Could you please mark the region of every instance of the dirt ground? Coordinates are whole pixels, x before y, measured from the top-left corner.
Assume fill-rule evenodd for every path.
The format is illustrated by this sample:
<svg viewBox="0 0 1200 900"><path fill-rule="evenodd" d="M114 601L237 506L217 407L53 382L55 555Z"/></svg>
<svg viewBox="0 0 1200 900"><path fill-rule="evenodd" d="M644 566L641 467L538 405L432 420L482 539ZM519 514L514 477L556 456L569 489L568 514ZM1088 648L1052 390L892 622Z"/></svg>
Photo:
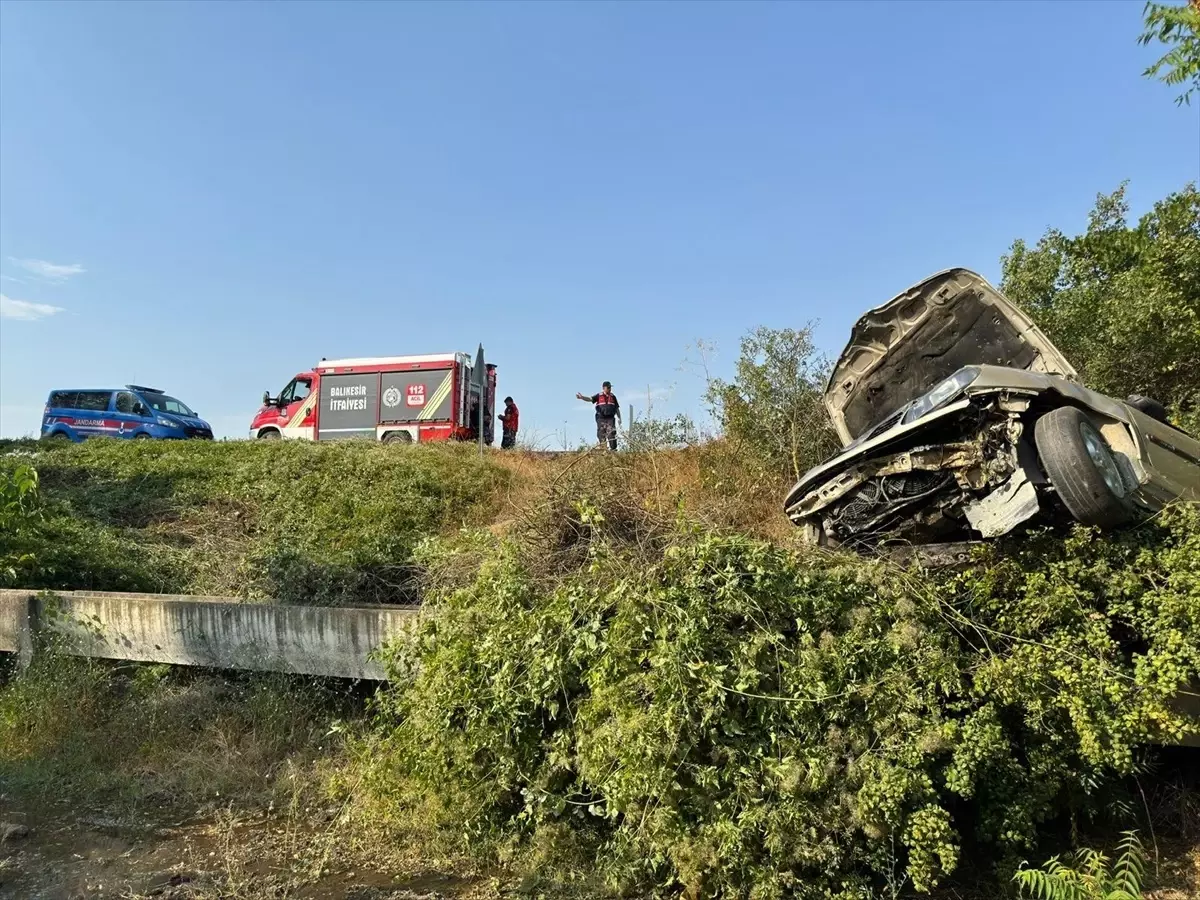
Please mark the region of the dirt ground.
<svg viewBox="0 0 1200 900"><path fill-rule="evenodd" d="M0 900L316 900L482 900L499 896L497 885L483 878L471 880L436 872L399 875L352 863L340 854L318 824L299 829L291 818L265 813L255 818L221 815L181 819L168 814L125 817L74 809L64 800L47 808L33 810L0 803ZM1197 900L1200 896L1200 847L1173 842L1159 845L1157 861L1150 862L1145 900ZM996 900L961 888L941 892L930 900Z"/></svg>
<svg viewBox="0 0 1200 900"><path fill-rule="evenodd" d="M226 816L192 820L140 815L137 820L71 809L65 802L48 809L0 808L0 900L287 900L433 900L479 897L479 886L440 873L398 876L341 863L319 832L297 830L286 821L265 816L253 821Z"/></svg>

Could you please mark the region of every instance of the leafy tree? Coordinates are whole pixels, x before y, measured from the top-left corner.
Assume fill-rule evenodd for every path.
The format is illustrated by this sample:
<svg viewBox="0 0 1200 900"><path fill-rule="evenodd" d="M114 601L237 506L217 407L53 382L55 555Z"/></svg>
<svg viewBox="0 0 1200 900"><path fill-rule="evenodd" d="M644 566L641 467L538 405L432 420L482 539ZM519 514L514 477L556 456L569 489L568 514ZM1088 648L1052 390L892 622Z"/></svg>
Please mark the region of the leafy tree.
<svg viewBox="0 0 1200 900"><path fill-rule="evenodd" d="M1134 227L1126 224L1129 209L1123 186L1110 195L1099 195L1085 234L1070 236L1052 228L1031 248L1018 239L1003 260L1003 292L1024 308L1079 370L1082 378L1093 388L1118 398L1138 393L1155 398L1173 410L1177 422L1193 429L1200 423L1200 193L1192 184L1157 203Z"/></svg>
<svg viewBox="0 0 1200 900"><path fill-rule="evenodd" d="M1147 1L1144 11L1145 30L1138 40L1144 46L1156 40L1170 47L1167 53L1145 71L1146 77L1157 77L1170 86L1187 86L1176 102L1189 105L1192 92L1200 88L1200 0L1191 0L1180 6Z"/></svg>
<svg viewBox="0 0 1200 900"><path fill-rule="evenodd" d="M757 457L781 478L798 479L805 471L828 457L839 445L823 405L824 388L830 365L818 352L813 341L811 323L800 329L756 328L742 338L734 381L710 380L706 398L725 437Z"/></svg>

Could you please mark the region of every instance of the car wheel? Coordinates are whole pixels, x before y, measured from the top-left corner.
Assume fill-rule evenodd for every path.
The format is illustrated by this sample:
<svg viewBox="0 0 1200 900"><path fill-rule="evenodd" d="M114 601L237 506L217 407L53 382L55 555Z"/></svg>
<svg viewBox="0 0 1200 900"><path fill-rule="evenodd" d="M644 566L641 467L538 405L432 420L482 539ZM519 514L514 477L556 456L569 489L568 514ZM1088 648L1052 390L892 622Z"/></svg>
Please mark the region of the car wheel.
<svg viewBox="0 0 1200 900"><path fill-rule="evenodd" d="M412 437L410 433L406 431L392 431L385 434L382 439L382 443L388 444L391 443L412 443Z"/></svg>
<svg viewBox="0 0 1200 900"><path fill-rule="evenodd" d="M278 430L272 429L259 432L258 439L261 440L281 440L281 434Z"/></svg>
<svg viewBox="0 0 1200 900"><path fill-rule="evenodd" d="M1133 514L1127 488L1113 452L1097 428L1082 411L1074 407L1063 407L1043 415L1035 425L1035 442L1039 456L1051 483L1068 512L1082 524L1110 527L1129 521Z"/></svg>
<svg viewBox="0 0 1200 900"><path fill-rule="evenodd" d="M134 436L134 440L147 440L151 439L151 435L144 433L139 433Z"/></svg>

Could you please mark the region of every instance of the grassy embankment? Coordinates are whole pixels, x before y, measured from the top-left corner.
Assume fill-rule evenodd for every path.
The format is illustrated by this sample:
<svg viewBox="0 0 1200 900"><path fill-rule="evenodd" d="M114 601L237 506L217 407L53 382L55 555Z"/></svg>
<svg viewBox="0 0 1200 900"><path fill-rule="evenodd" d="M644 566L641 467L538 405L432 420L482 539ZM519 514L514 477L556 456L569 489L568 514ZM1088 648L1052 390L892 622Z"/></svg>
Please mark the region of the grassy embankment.
<svg viewBox="0 0 1200 900"><path fill-rule="evenodd" d="M27 804L57 799L147 814L156 807L221 810L227 821L271 811L293 833L323 823L288 866L296 884L336 855L398 868L433 864L553 893L861 897L989 878L1080 833L1104 840L1130 824L1164 842L1197 840L1194 756L1149 749L1186 729L1168 702L1177 685L1200 674L1200 538L1195 515L1181 512L1115 538L1037 534L992 552L969 574L920 577L873 562L800 552L777 510L777 486L752 483L727 449L536 460L444 448L94 444L3 457L6 469L31 460L42 475L40 516L7 542L30 555L17 577L26 585L227 594L292 602L407 601L419 587L431 612L415 641L387 654L396 682L367 703L362 689L295 679L242 677L50 659L0 689L0 792Z"/></svg>

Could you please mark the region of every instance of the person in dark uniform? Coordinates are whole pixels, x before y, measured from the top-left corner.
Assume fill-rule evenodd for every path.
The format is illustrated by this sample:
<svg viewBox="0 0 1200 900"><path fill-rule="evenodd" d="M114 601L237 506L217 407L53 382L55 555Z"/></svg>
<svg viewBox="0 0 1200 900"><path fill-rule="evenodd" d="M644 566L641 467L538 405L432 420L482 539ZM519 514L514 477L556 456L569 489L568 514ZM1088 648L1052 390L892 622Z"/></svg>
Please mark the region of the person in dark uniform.
<svg viewBox="0 0 1200 900"><path fill-rule="evenodd" d="M595 407L595 415L597 426L597 438L599 446L604 446L606 442L610 450L617 450L617 425L621 420L621 414L618 400L612 391L610 382L605 381L599 394L588 396L581 393L576 394L578 399L592 403Z"/></svg>
<svg viewBox="0 0 1200 900"><path fill-rule="evenodd" d="M502 436L501 449L511 449L515 446L519 423L519 410L512 397L504 397L505 412L497 417L502 422Z"/></svg>

